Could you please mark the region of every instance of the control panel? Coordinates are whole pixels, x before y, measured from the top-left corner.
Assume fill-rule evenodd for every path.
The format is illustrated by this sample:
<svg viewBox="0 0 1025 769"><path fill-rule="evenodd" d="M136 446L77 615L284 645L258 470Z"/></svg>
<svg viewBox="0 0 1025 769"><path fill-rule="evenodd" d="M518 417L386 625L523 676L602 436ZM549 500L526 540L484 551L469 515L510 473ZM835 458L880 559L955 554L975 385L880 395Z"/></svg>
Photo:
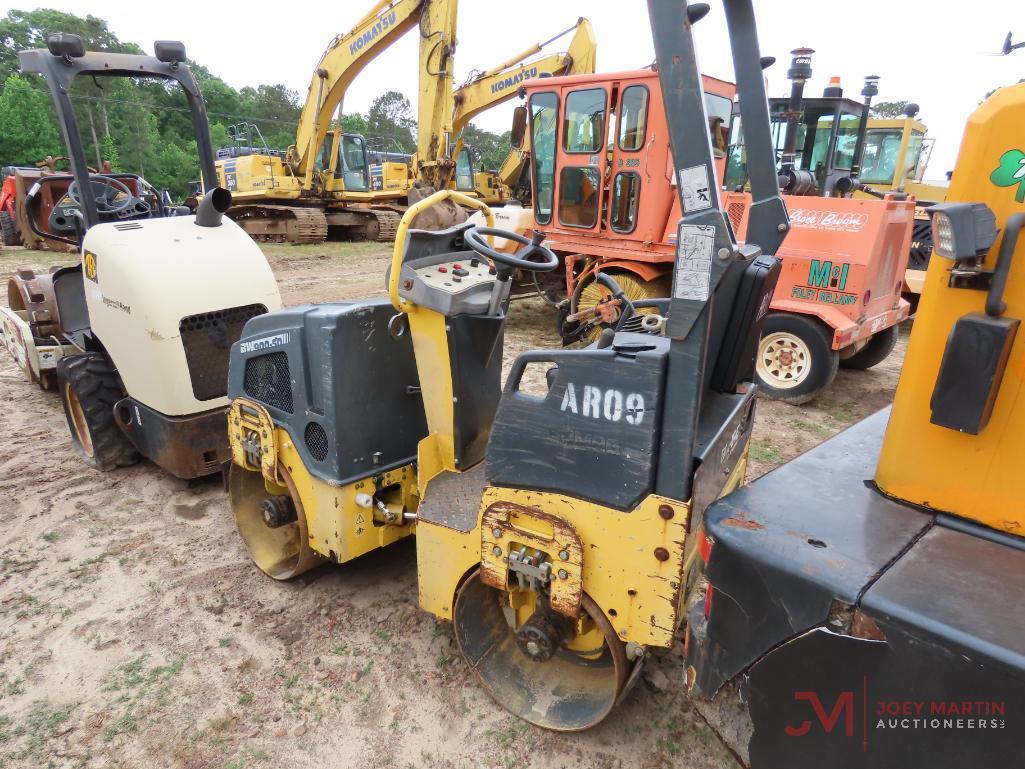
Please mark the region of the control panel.
<svg viewBox="0 0 1025 769"><path fill-rule="evenodd" d="M75 222L79 212L79 206L68 194L64 194L54 206L48 218L48 227L51 232L59 234L73 234L77 231Z"/></svg>
<svg viewBox="0 0 1025 769"><path fill-rule="evenodd" d="M399 296L420 306L432 309L448 317L464 314L479 315L488 314L493 292L499 291L503 302L509 291L511 281L498 281L495 268L487 260L478 256L473 251L450 251L410 260L403 263L399 284Z"/></svg>
<svg viewBox="0 0 1025 769"><path fill-rule="evenodd" d="M495 279L496 270L490 263L474 256L468 260L464 259L448 261L434 265L421 267L416 270L417 275L428 287L454 294L466 290L483 283L491 284Z"/></svg>

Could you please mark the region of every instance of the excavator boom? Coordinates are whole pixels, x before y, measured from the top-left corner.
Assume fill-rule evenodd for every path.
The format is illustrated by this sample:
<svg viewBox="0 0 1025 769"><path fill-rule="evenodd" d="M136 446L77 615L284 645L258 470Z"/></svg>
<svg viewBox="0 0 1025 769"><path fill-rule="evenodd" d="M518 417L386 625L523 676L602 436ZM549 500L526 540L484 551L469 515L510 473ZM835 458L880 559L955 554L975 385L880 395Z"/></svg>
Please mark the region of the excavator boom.
<svg viewBox="0 0 1025 769"><path fill-rule="evenodd" d="M289 163L296 174L304 176L304 185L307 189L311 187L315 159L326 137L332 117L341 103L347 89L367 64L418 23L422 13L434 12L433 6L446 4L424 0L381 0L350 31L334 38L328 46L314 70L307 96L300 115L295 144L289 151ZM452 14L454 19L454 1Z"/></svg>

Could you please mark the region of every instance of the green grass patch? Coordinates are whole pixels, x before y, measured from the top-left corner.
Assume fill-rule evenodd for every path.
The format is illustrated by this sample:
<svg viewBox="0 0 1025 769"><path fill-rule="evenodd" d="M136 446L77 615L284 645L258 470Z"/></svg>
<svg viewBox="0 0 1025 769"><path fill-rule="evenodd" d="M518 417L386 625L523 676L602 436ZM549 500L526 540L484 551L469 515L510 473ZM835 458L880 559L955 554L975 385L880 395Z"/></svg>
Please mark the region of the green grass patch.
<svg viewBox="0 0 1025 769"><path fill-rule="evenodd" d="M811 434L820 439L824 439L832 435L833 431L820 424L810 422L803 419L798 418L791 420L791 425L797 429Z"/></svg>
<svg viewBox="0 0 1025 769"><path fill-rule="evenodd" d="M145 714L149 706L162 704L170 687L170 681L180 674L184 666L185 656L177 656L164 665L148 666L150 654L143 654L113 670L102 690L118 695L113 704L117 714L104 731L104 740L110 742L121 736L138 732L146 719Z"/></svg>
<svg viewBox="0 0 1025 769"><path fill-rule="evenodd" d="M854 422L857 418L851 408L845 405L838 405L828 409L829 415L835 420L844 424L849 424Z"/></svg>
<svg viewBox="0 0 1025 769"><path fill-rule="evenodd" d="M55 766L45 760L50 752L50 744L59 734L63 725L68 721L75 706L71 704L53 707L43 701L34 705L26 717L17 722L8 717L0 717L0 744L8 744L22 739L21 747L6 756L19 761L29 761L38 766Z"/></svg>
<svg viewBox="0 0 1025 769"><path fill-rule="evenodd" d="M784 457L782 453L763 439L752 440L750 447L750 457L755 461L766 464L778 465L784 461Z"/></svg>

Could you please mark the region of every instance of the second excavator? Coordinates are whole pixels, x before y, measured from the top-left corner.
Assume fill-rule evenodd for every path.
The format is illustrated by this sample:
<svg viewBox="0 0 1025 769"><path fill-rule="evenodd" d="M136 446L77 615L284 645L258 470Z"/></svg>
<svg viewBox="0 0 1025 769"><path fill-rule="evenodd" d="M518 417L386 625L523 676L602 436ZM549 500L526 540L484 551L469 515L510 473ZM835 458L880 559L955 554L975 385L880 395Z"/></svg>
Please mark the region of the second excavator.
<svg viewBox="0 0 1025 769"><path fill-rule="evenodd" d="M392 241L402 212L411 204L445 187L456 187L494 202L503 197L493 178L477 177L458 139L463 127L478 113L512 97L517 89L484 88L509 78L573 72L577 61L593 70L594 42L588 21L580 19L571 50L524 62L543 47L537 46L453 90L454 55L456 44L457 0L381 0L350 31L333 39L315 67L300 118L295 143L285 153L239 141L218 160L218 181L232 192L236 202L230 214L256 240L290 243L317 243L328 238ZM373 163L364 136L344 132L333 119L341 110L347 88L371 61L415 26L420 31L417 150L414 156L387 154ZM465 220L464 209L449 201L428 213L432 220L417 222L418 227L437 229ZM463 158L463 168L457 168L457 156Z"/></svg>
<svg viewBox="0 0 1025 769"><path fill-rule="evenodd" d="M452 59L455 48L456 0L381 0L348 32L333 38L315 67L300 117L295 142L286 153L251 153L247 147L218 162L218 180L237 200L231 216L256 240L311 244L327 239L329 227L339 228L354 238L390 240L394 235L400 215L390 207L398 196L371 189L365 139L331 127L332 120L353 80L370 62L413 27L420 28L419 88L418 173L427 184L445 184L453 168L447 157L447 138L451 130L452 98Z"/></svg>

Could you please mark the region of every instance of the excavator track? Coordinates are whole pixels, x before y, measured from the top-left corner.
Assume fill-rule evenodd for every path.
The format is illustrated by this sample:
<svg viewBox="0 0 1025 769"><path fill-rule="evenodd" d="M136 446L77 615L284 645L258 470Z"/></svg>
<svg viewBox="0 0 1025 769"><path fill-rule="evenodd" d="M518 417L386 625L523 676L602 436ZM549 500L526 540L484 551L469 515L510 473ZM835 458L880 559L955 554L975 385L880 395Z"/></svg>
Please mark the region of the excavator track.
<svg viewBox="0 0 1025 769"><path fill-rule="evenodd" d="M385 209L372 209L367 212L377 220L378 230L375 240L379 242L393 243L396 235L398 226L401 220L401 215L393 210Z"/></svg>
<svg viewBox="0 0 1025 769"><path fill-rule="evenodd" d="M242 204L231 207L227 215L238 223L255 241L262 242L301 244L320 243L327 239L328 227L324 210L312 207L273 205Z"/></svg>

